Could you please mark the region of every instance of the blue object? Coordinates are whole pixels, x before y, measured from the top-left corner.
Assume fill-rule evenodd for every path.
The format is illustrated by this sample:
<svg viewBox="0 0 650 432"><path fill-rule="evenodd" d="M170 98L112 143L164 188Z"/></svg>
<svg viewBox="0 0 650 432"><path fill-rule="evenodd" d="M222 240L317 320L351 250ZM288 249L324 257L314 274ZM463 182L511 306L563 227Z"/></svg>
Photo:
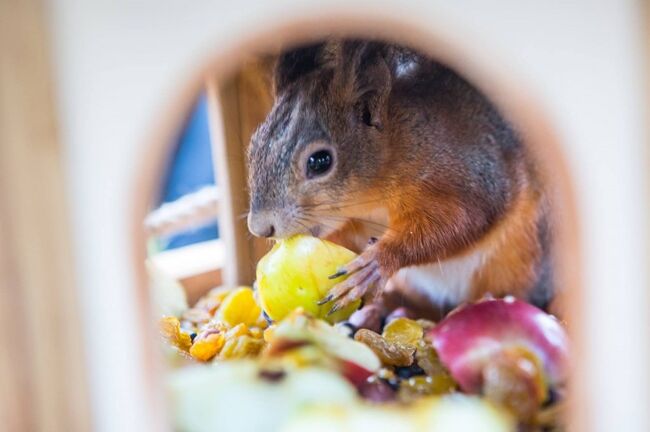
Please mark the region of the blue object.
<svg viewBox="0 0 650 432"><path fill-rule="evenodd" d="M208 121L207 102L207 97L203 93L199 98L180 135L176 150L171 160L159 205L176 200L185 195L196 191L205 186L215 184L215 178L213 169ZM211 223L200 227L160 239L162 249L168 250L212 239L218 238L218 228L216 223Z"/></svg>

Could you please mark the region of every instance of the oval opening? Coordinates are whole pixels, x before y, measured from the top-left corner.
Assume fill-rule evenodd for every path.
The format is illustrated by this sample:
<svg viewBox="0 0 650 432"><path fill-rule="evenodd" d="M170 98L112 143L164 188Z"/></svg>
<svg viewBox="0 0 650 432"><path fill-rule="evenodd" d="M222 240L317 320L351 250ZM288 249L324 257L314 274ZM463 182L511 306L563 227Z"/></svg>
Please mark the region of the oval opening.
<svg viewBox="0 0 650 432"><path fill-rule="evenodd" d="M147 145L147 153L142 162L133 213L134 235L134 256L136 265L143 323L149 323L152 317L144 311L151 311L146 271L142 263L147 259L147 235L142 227L159 195L170 157L175 151L179 131L183 128L196 101L204 93L218 92L224 98L224 83L232 90L235 81L253 91L245 100L231 94L225 97L235 97L240 110L252 114L240 122L240 133L249 134L256 125L252 119L262 118L267 111L251 104L250 97L269 83L255 82L259 68L269 67L265 60L251 63L251 59L259 59L279 51L280 47L290 47L319 40L329 36L357 37L387 40L402 45L412 47L458 72L492 101L525 136L525 142L542 168L553 203L552 215L555 221L554 258L554 281L562 289L561 310L571 312L563 316L569 321L573 361L581 364L581 330L575 326L581 313L580 254L573 186L562 152L562 147L545 115L530 93L522 90L527 88L526 83L517 82L504 63L489 62L484 49L468 43L452 29L444 27L434 31L430 25L407 19L335 13L325 19L323 15L279 24L256 30L219 48L198 70L170 104ZM574 427L584 431L585 420L582 414L586 396L580 374L571 376L572 403L568 421ZM153 401L160 402L154 394L160 383L160 368L151 366L158 364L157 351L153 337L152 343L143 345L146 353L144 369L150 376ZM222 282L229 284L252 283L254 268L232 264L219 276ZM229 245L238 245L246 228L245 221L236 222L232 217L230 222L220 223L220 234ZM251 255L258 257L265 250L265 242L253 242L245 248L236 247L237 262L251 262ZM213 157L229 160L228 166L236 166L235 171L241 171L244 162L243 151L239 155L223 152ZM219 187L242 188L241 178L232 186L229 173L217 173ZM239 209L247 205L247 197L242 194L238 203L220 203L220 209L233 213L229 206ZM216 110L211 114L223 117L233 114ZM252 63L256 73L246 74ZM224 137L228 132L218 129L217 134Z"/></svg>

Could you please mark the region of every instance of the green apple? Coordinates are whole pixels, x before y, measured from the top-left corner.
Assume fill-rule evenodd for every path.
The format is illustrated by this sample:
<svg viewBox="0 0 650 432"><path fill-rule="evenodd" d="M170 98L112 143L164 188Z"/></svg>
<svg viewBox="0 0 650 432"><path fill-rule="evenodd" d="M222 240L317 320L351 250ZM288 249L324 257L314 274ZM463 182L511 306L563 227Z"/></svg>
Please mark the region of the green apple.
<svg viewBox="0 0 650 432"><path fill-rule="evenodd" d="M333 303L328 303L318 306L318 301L325 297L330 289L345 278L329 279L329 276L337 272L340 267L346 264L356 257L355 253L331 242L313 237L300 235L276 242L272 249L258 262L256 275L260 301L264 310L271 319L280 320L297 308L301 307L312 316L325 319L332 323L345 319L360 306L360 300L328 316Z"/></svg>

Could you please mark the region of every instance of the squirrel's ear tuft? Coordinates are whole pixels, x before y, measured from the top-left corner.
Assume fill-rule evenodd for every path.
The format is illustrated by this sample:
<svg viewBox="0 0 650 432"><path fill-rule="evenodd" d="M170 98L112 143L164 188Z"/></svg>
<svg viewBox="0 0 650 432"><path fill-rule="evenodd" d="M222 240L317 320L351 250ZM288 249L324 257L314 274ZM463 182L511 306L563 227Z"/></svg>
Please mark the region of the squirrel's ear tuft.
<svg viewBox="0 0 650 432"><path fill-rule="evenodd" d="M344 52L344 57L347 57L346 66L344 72L348 79L347 86L351 94L351 98L359 109L361 118L367 125L382 129L386 108L386 104L391 91L392 83L392 74L388 62L390 46L379 42L368 42L350 41Z"/></svg>
<svg viewBox="0 0 650 432"><path fill-rule="evenodd" d="M274 84L276 94L282 91L288 85L295 81L300 77L317 69L322 65L325 48L325 43L318 43L314 44L301 46L282 53L277 60L274 75Z"/></svg>

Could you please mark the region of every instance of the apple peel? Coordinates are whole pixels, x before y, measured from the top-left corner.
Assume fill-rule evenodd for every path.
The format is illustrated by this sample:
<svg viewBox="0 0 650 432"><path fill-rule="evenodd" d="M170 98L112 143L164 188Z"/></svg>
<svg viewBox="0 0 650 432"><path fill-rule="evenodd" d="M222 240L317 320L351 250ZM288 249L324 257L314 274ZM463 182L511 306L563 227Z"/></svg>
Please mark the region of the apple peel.
<svg viewBox="0 0 650 432"><path fill-rule="evenodd" d="M529 418L535 410L548 396L548 391L564 384L567 378L569 340L563 325L553 316L527 303L512 297L501 299L488 299L458 308L426 334L443 363L464 392L472 394L482 394L507 406L521 418ZM521 400L533 401L528 405L522 406Z"/></svg>

